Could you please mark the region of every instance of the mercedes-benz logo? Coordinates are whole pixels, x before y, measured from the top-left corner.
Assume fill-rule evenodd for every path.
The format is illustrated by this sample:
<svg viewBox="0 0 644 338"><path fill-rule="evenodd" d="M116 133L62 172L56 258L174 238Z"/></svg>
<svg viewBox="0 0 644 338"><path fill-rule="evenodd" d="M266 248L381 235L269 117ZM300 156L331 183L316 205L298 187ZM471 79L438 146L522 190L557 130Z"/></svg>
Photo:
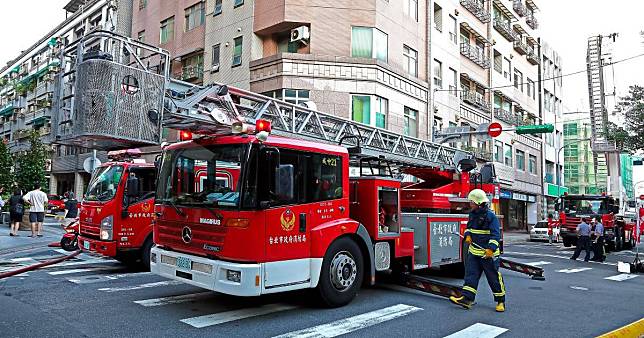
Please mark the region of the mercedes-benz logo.
<svg viewBox="0 0 644 338"><path fill-rule="evenodd" d="M192 232L190 228L186 226L182 230L182 239L186 244L191 242L192 238Z"/></svg>

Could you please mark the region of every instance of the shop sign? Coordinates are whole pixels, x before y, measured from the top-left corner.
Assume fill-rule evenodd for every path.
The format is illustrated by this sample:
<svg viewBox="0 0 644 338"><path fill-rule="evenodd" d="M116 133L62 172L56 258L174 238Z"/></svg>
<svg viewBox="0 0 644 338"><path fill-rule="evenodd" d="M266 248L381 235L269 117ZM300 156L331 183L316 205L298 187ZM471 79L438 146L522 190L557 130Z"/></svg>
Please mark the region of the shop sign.
<svg viewBox="0 0 644 338"><path fill-rule="evenodd" d="M500 190L499 197L505 199L512 199L513 194L512 193L511 191L503 190L504 189Z"/></svg>

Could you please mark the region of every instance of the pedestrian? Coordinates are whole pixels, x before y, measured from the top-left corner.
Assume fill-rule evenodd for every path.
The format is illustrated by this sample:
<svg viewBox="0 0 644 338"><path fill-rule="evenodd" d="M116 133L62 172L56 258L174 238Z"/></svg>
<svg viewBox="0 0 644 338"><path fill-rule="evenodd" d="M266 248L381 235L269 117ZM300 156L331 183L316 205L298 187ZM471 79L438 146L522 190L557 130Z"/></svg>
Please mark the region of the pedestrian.
<svg viewBox="0 0 644 338"><path fill-rule="evenodd" d="M465 241L469 246L465 267L465 279L461 297L451 296L450 301L469 310L473 306L476 295L480 277L483 272L493 293L494 299L497 303L496 312L505 312L505 286L499 270L500 256L499 244L500 236L500 223L494 212L489 209L489 200L485 192L480 189L474 189L468 194L471 210L465 234Z"/></svg>
<svg viewBox="0 0 644 338"><path fill-rule="evenodd" d="M70 191L66 194L67 198L65 202L65 213L64 218L63 225L66 226L75 221L78 216L78 202L75 198L74 193Z"/></svg>
<svg viewBox="0 0 644 338"><path fill-rule="evenodd" d="M577 226L576 230L578 238L577 241L577 245L574 253L571 259L576 260L579 256L582 250L586 250L586 253L584 261L588 262L590 258L590 242L591 226L587 222L590 220L587 218L583 218L581 223Z"/></svg>
<svg viewBox="0 0 644 338"><path fill-rule="evenodd" d="M552 245L554 237L554 222L552 218L552 214L549 214L547 220L547 232L549 240L549 245Z"/></svg>
<svg viewBox="0 0 644 338"><path fill-rule="evenodd" d="M604 235L604 227L599 217L597 217L592 220L593 226L593 234L594 238L593 245L593 256L592 261L603 262L606 257L604 251L604 244L605 240Z"/></svg>
<svg viewBox="0 0 644 338"><path fill-rule="evenodd" d="M24 205L22 193L20 189L16 188L12 196L8 199L9 206L11 229L10 236L18 236L18 230L24 214Z"/></svg>
<svg viewBox="0 0 644 338"><path fill-rule="evenodd" d="M42 225L44 221L45 211L45 206L48 202L47 194L42 191L40 184L34 184L34 190L30 191L25 195L22 199L30 205L29 212L30 212L29 217L31 225L32 234L31 237L42 237Z"/></svg>

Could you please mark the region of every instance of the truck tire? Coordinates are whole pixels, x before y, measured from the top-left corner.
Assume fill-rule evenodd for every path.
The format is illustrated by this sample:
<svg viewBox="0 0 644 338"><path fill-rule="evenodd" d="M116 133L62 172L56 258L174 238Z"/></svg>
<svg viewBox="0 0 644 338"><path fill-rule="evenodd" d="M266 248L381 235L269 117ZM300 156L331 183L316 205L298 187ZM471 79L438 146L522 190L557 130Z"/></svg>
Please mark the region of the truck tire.
<svg viewBox="0 0 644 338"><path fill-rule="evenodd" d="M150 256L151 250L154 244L151 237L150 237L148 238L147 238L143 245L141 249L141 263L142 267L144 267L146 271L150 271Z"/></svg>
<svg viewBox="0 0 644 338"><path fill-rule="evenodd" d="M321 269L319 282L316 290L319 298L323 306L330 307L337 307L345 305L352 301L356 295L362 284L364 273L363 255L358 245L352 240L346 237L342 237L331 244L324 257Z"/></svg>
<svg viewBox="0 0 644 338"><path fill-rule="evenodd" d="M78 241L76 235L72 238L63 236L60 243L62 249L66 251L74 251L79 249L78 246Z"/></svg>
<svg viewBox="0 0 644 338"><path fill-rule="evenodd" d="M624 237L623 236L622 229L618 228L617 228L615 232L615 251L621 251L623 248L623 241Z"/></svg>

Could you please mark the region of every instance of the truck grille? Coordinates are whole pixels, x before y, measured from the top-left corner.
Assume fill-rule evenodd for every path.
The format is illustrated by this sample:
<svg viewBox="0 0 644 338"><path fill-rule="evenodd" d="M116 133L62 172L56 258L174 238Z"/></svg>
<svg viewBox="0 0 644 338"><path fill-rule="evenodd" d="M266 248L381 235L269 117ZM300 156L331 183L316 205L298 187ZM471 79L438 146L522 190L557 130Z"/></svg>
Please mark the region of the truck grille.
<svg viewBox="0 0 644 338"><path fill-rule="evenodd" d="M182 230L186 225L182 223L168 222L162 222L164 223L157 226L159 243L157 244L167 245L174 248L185 248L203 250L204 244L219 246L223 246L227 229L224 227L201 224L191 224L187 227L191 228L192 238L189 243L185 243L182 238Z"/></svg>
<svg viewBox="0 0 644 338"><path fill-rule="evenodd" d="M581 218L577 217L566 217L565 221L563 225L564 226L568 228L576 228L581 222Z"/></svg>
<svg viewBox="0 0 644 338"><path fill-rule="evenodd" d="M96 226L85 223L81 223L80 230L81 235L91 238L98 239L100 238L100 226Z"/></svg>

